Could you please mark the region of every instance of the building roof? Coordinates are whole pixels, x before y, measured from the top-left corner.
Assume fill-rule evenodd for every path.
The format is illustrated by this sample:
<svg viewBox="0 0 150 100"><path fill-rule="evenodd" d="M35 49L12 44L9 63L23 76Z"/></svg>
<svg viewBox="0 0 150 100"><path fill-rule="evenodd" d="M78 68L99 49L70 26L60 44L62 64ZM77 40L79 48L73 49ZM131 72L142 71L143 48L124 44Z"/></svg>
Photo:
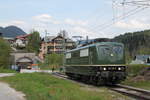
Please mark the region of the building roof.
<svg viewBox="0 0 150 100"><path fill-rule="evenodd" d="M79 41L79 44L83 44L92 43L105 42L110 42L110 39L106 38L95 38L97 39L93 39L83 40Z"/></svg>
<svg viewBox="0 0 150 100"><path fill-rule="evenodd" d="M21 35L16 37L16 39L19 39L24 40L29 36L32 34L24 34L26 35Z"/></svg>
<svg viewBox="0 0 150 100"><path fill-rule="evenodd" d="M74 42L72 39L68 38L66 38L66 42Z"/></svg>
<svg viewBox="0 0 150 100"><path fill-rule="evenodd" d="M27 57L22 57L18 59L17 62L33 62L31 58Z"/></svg>
<svg viewBox="0 0 150 100"><path fill-rule="evenodd" d="M144 61L148 59L149 57L150 59L150 55L136 55L136 59Z"/></svg>
<svg viewBox="0 0 150 100"><path fill-rule="evenodd" d="M47 36L45 37L44 38L44 42L50 42L57 36Z"/></svg>
<svg viewBox="0 0 150 100"><path fill-rule="evenodd" d="M144 64L145 62L141 60L135 59L137 60L132 61L131 64Z"/></svg>
<svg viewBox="0 0 150 100"><path fill-rule="evenodd" d="M63 37L59 35L57 36L48 36L44 38L44 42L50 42L59 37L60 37L64 38ZM66 42L73 42L73 40L69 38L65 38L66 40Z"/></svg>
<svg viewBox="0 0 150 100"><path fill-rule="evenodd" d="M77 46L77 48L67 51L68 52L70 52L78 50L87 48L95 46L106 45L111 45L109 44L113 45L111 44L116 45L117 44L118 45L122 45L123 47L123 44L122 43L112 42L101 42L97 43L91 44L84 46Z"/></svg>

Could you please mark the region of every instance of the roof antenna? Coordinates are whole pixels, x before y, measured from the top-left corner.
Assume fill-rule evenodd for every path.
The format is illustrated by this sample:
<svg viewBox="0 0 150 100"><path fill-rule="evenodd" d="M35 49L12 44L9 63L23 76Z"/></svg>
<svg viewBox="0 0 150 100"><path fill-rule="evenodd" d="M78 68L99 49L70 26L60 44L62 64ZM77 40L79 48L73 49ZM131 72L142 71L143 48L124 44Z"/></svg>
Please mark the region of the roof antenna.
<svg viewBox="0 0 150 100"><path fill-rule="evenodd" d="M112 0L112 4L113 16L113 23L115 23L115 0Z"/></svg>
<svg viewBox="0 0 150 100"><path fill-rule="evenodd" d="M125 17L125 4L126 0L123 0L122 4L123 8L123 17Z"/></svg>

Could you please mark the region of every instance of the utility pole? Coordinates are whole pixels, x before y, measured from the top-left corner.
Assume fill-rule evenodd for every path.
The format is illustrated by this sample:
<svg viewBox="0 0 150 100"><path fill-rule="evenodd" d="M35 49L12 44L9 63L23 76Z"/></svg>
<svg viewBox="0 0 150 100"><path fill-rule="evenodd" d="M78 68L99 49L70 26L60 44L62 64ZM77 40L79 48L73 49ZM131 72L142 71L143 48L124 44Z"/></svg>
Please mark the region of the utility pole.
<svg viewBox="0 0 150 100"><path fill-rule="evenodd" d="M45 30L45 35L46 33L45 37L49 36L49 32L48 34L47 30Z"/></svg>

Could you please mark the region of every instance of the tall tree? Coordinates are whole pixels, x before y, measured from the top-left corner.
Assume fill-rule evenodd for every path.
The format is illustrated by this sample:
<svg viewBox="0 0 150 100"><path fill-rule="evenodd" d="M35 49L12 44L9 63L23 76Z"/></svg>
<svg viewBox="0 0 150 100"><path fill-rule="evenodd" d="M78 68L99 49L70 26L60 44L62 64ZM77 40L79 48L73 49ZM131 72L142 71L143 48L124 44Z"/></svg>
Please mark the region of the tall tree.
<svg viewBox="0 0 150 100"><path fill-rule="evenodd" d="M64 58L63 54L59 54L53 53L54 54L50 54L46 55L45 61L45 65L50 67L51 68L55 67L55 68L63 65L63 56Z"/></svg>
<svg viewBox="0 0 150 100"><path fill-rule="evenodd" d="M9 59L10 56L10 52L11 50L10 46L6 41L1 38L0 39L0 68L8 68L8 67L10 63L10 57Z"/></svg>
<svg viewBox="0 0 150 100"><path fill-rule="evenodd" d="M38 31L35 31L31 32L31 34L28 38L28 43L26 47L27 51L29 52L33 52L38 53L39 52L41 40L40 35Z"/></svg>

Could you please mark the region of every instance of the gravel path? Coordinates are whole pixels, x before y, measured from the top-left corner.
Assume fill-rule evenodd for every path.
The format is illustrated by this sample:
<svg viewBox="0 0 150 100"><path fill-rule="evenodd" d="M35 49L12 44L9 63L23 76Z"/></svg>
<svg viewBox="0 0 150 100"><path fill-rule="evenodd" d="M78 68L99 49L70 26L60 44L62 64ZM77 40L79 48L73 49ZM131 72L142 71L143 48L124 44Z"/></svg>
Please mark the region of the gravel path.
<svg viewBox="0 0 150 100"><path fill-rule="evenodd" d="M0 83L0 100L25 100L24 96L26 96L22 93L17 91L9 86L9 84L1 82ZM3 73L5 74L0 73L0 77L12 76L15 74L11 73Z"/></svg>
<svg viewBox="0 0 150 100"><path fill-rule="evenodd" d="M0 73L0 77L12 76L16 74L14 73Z"/></svg>

